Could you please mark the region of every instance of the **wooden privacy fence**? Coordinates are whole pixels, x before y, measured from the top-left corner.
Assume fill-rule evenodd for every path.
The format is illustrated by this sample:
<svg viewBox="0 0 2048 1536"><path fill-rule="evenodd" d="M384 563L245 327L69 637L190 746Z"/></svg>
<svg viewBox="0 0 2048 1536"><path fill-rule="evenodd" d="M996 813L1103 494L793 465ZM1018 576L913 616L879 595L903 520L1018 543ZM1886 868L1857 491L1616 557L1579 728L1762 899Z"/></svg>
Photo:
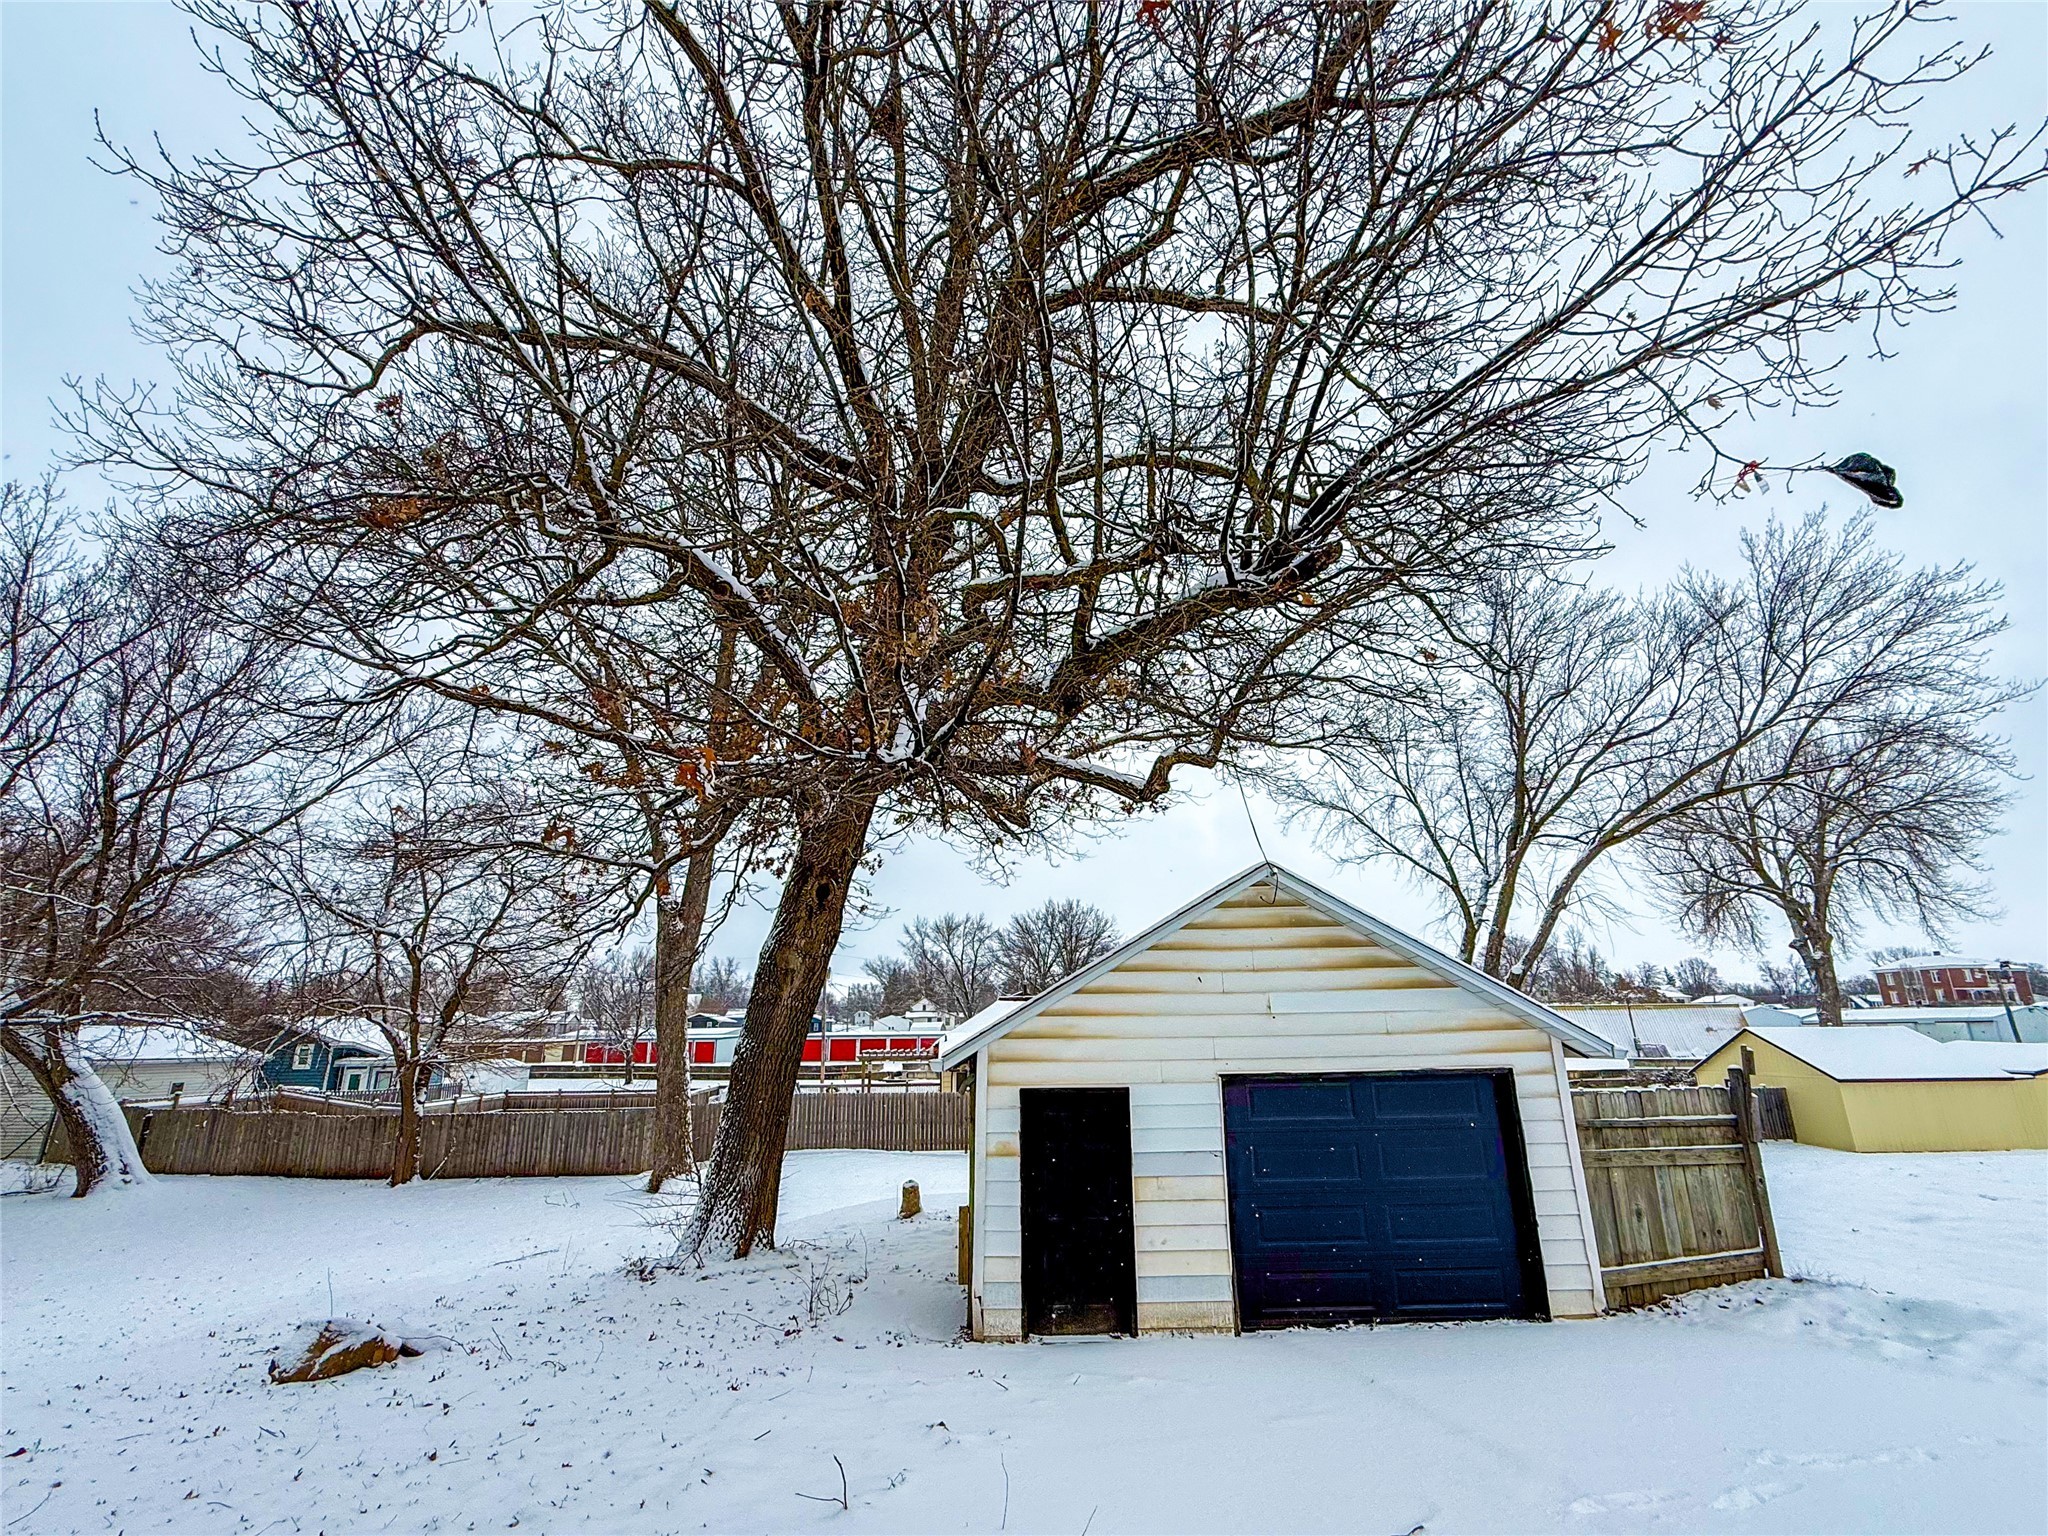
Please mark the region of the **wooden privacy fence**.
<svg viewBox="0 0 2048 1536"><path fill-rule="evenodd" d="M1781 1087L1758 1086L1751 1089L1757 1113L1757 1133L1760 1140L1795 1140L1795 1132L1787 1092Z"/></svg>
<svg viewBox="0 0 2048 1536"><path fill-rule="evenodd" d="M396 1115L371 1109L337 1113L299 1110L130 1105L125 1109L148 1169L157 1173L349 1178L389 1177L396 1148ZM631 1174L649 1167L654 1112L650 1104L627 1108L435 1113L421 1116L421 1171L430 1178ZM801 1094L795 1101L786 1145L791 1149L966 1150L971 1123L965 1094L935 1092L912 1094ZM719 1107L701 1102L693 1109L693 1136L698 1158L708 1158L715 1140ZM61 1135L53 1140L48 1161L70 1161Z"/></svg>
<svg viewBox="0 0 2048 1536"><path fill-rule="evenodd" d="M651 1107L655 1100L652 1091L602 1090L553 1093L503 1093L462 1095L428 1100L420 1105L422 1115L495 1112L527 1112L550 1113L562 1110L626 1110ZM255 1107L336 1115L397 1115L398 1105L395 1094L329 1094L281 1087L268 1095Z"/></svg>
<svg viewBox="0 0 2048 1536"><path fill-rule="evenodd" d="M1755 1100L1740 1069L1734 1069L1725 1087L1574 1090L1572 1096L1609 1307L1632 1307L1694 1289L1783 1273L1762 1165Z"/></svg>

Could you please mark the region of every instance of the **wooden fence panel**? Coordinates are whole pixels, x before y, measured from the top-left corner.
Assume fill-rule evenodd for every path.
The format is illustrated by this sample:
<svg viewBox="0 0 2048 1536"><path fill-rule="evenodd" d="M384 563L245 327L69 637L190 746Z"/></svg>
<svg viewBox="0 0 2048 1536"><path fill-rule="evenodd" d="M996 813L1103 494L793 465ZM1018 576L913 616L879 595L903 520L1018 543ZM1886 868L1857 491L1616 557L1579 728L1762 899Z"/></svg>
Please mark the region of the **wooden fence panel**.
<svg viewBox="0 0 2048 1536"><path fill-rule="evenodd" d="M286 1108L127 1105L126 1112L148 1168L157 1173L388 1179L395 1158L397 1115L355 1104L339 1110L285 1099ZM633 1174L649 1167L655 1110L644 1094L632 1105L604 1104L536 1113L526 1107L442 1111L421 1117L421 1168L423 1177L454 1178ZM844 1093L800 1094L793 1107L787 1146L797 1149L966 1150L971 1124L965 1095L953 1093ZM707 1094L693 1097L693 1139L699 1159L710 1158L720 1111ZM69 1162L61 1135L53 1139L46 1161Z"/></svg>
<svg viewBox="0 0 2048 1536"><path fill-rule="evenodd" d="M1763 1276L1767 1271L1766 1245L1751 1170L1752 1148L1745 1145L1728 1090L1718 1086L1575 1090L1572 1096L1609 1306L1627 1308L1698 1288Z"/></svg>
<svg viewBox="0 0 2048 1536"><path fill-rule="evenodd" d="M1780 1087L1759 1086L1753 1091L1758 1115L1759 1138L1763 1140L1795 1140L1796 1136L1788 1096L1785 1089Z"/></svg>

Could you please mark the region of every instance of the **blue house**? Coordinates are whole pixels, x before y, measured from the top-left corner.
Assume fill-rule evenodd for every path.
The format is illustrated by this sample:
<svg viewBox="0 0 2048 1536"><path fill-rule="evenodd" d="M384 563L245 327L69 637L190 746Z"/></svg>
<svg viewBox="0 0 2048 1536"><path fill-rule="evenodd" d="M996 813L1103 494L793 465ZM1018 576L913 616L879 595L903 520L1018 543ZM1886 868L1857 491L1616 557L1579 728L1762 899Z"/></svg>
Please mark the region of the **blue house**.
<svg viewBox="0 0 2048 1536"><path fill-rule="evenodd" d="M282 1028L266 1048L260 1075L269 1085L321 1092L370 1093L392 1091L396 1078L393 1054L381 1030L366 1020L353 1018L308 1021Z"/></svg>

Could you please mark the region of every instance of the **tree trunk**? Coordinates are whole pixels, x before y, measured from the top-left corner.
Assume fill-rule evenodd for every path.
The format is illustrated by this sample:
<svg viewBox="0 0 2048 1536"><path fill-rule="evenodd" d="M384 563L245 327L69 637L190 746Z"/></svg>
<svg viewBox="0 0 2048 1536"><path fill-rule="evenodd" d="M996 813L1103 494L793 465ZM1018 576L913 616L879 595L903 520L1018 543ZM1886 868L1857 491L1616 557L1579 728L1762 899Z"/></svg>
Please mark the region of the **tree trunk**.
<svg viewBox="0 0 2048 1536"><path fill-rule="evenodd" d="M688 998L703 933L719 848L735 821L733 811L702 800L691 828L693 842L680 903L672 912L666 897L657 901L655 972L657 1083L653 1154L648 1193L659 1193L667 1177L695 1172L688 1052ZM725 749L725 723L737 650L737 631L728 624L722 628L713 692L713 711L708 743L715 757Z"/></svg>
<svg viewBox="0 0 2048 1536"><path fill-rule="evenodd" d="M759 962L714 1148L692 1230L691 1247L700 1254L708 1242L718 1253L744 1258L757 1242L772 1247L784 1146L803 1050L839 938L852 881L865 849L875 796L848 793L802 831Z"/></svg>
<svg viewBox="0 0 2048 1536"><path fill-rule="evenodd" d="M393 1170L389 1181L392 1188L401 1186L419 1177L421 1129L418 1103L419 1067L416 1061L409 1059L398 1066L397 1081L399 1112Z"/></svg>
<svg viewBox="0 0 2048 1536"><path fill-rule="evenodd" d="M657 1085L652 1167L647 1191L658 1194L668 1178L694 1171L688 1050L689 993L715 871L717 846L700 844L688 859L681 897L657 897L655 956Z"/></svg>
<svg viewBox="0 0 2048 1536"><path fill-rule="evenodd" d="M1804 924L1794 927L1795 936L1791 946L1800 957L1812 976L1816 992L1816 1023L1825 1026L1840 1026L1843 1022L1844 1004L1832 948L1831 936L1823 930L1817 934L1806 932Z"/></svg>
<svg viewBox="0 0 2048 1536"><path fill-rule="evenodd" d="M83 1198L104 1188L141 1185L152 1182L119 1103L79 1047L76 1029L53 1025L30 1027L15 1025L0 1031L0 1044L28 1072L49 1099L64 1129L75 1172L73 1198Z"/></svg>

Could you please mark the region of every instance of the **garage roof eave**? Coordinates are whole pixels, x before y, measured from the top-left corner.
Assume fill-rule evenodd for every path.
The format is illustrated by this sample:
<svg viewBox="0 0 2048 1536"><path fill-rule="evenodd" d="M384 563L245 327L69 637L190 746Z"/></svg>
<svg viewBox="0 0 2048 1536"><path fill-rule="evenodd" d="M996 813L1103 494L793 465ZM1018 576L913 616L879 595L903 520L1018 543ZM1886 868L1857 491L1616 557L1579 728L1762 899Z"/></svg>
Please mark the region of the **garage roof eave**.
<svg viewBox="0 0 2048 1536"><path fill-rule="evenodd" d="M1255 864L1203 894L1109 954L1006 1013L957 1032L942 1046L937 1065L941 1070L954 1068L985 1046L1116 969L1123 963L1221 904L1264 882L1347 926L1402 957L1518 1017L1586 1056L1611 1059L1624 1054L1615 1044L1471 966L1366 913L1273 863Z"/></svg>

